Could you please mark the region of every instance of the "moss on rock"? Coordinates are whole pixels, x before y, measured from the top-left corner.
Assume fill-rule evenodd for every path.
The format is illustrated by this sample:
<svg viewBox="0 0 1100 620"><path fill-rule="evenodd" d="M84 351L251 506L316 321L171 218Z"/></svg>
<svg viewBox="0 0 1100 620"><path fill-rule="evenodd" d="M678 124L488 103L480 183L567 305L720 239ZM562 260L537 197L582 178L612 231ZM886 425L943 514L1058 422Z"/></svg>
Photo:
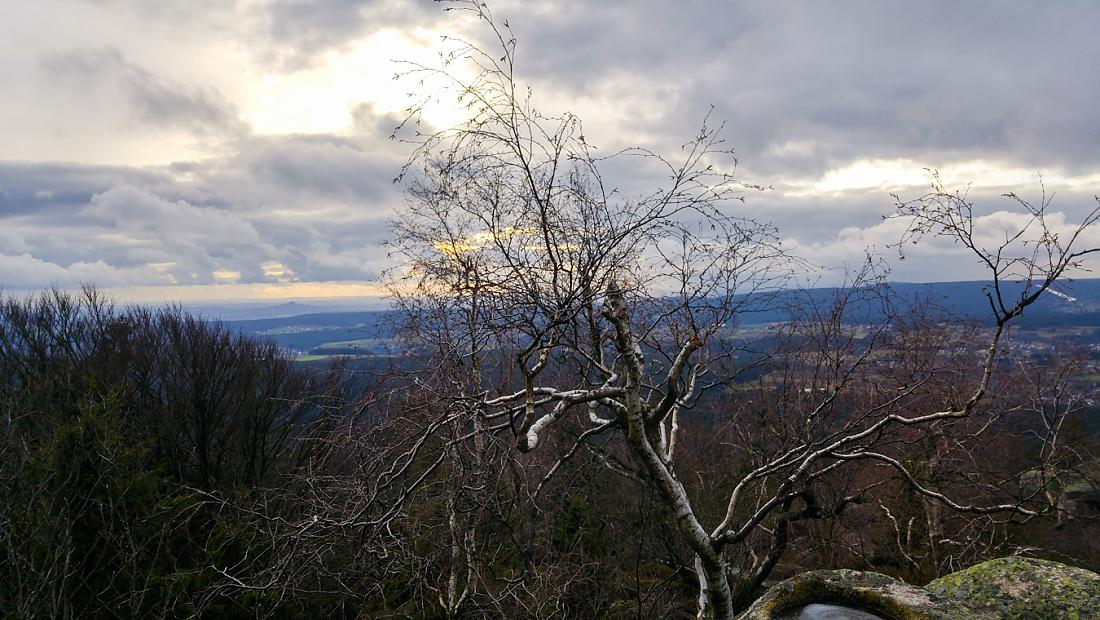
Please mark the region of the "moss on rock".
<svg viewBox="0 0 1100 620"><path fill-rule="evenodd" d="M933 581L923 589L877 573L846 570L809 571L774 585L741 616L741 620L769 620L812 603L824 603L858 608L892 620L943 620L964 618L968 620L1082 620L1100 617L1100 575L1088 570L1049 561L1018 557L1008 557L985 562Z"/></svg>
<svg viewBox="0 0 1100 620"><path fill-rule="evenodd" d="M1100 618L1100 575L1088 570L1049 561L1018 557L1006 557L985 562L930 582L925 588L943 597L965 602L968 607L1008 620L1025 619L1031 620Z"/></svg>
<svg viewBox="0 0 1100 620"><path fill-rule="evenodd" d="M812 603L830 603L858 608L894 620L943 620L967 617L971 620L992 620L995 616L975 612L957 601L916 586L910 585L882 574L849 570L808 571L773 586L741 616L741 620L769 620L785 612Z"/></svg>

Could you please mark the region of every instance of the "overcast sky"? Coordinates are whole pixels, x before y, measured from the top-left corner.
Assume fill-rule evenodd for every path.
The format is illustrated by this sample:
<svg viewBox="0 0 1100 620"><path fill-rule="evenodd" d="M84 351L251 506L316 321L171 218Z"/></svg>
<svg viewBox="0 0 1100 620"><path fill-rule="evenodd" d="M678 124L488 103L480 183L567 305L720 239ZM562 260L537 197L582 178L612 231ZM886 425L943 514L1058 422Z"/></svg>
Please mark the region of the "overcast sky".
<svg viewBox="0 0 1100 620"><path fill-rule="evenodd" d="M415 84L392 80L399 59L430 60L447 33L479 38L477 25L424 0L0 0L0 288L10 291L93 282L131 299L211 299L369 294L386 260L387 217L401 204L400 188L391 183L409 149L387 139ZM738 209L777 224L790 250L829 269L859 261L867 247L888 256L898 228L880 218L891 208L890 192L916 198L929 186L926 168L939 169L949 187L973 184L972 194L991 231L1012 205L997 195L1011 190L1038 201L1041 173L1059 220L1071 221L1091 209L1100 186L1100 2L951 1L713 2L708 1L495 1L496 16L509 21L519 40L518 71L546 111L572 110L583 117L588 140L607 150L636 143L667 152L691 137L711 105L737 150L744 179L774 187ZM926 281L983 277L980 269L948 247L932 244L895 263L895 280ZM615 169L617 185L635 187L651 182L628 169ZM439 108L427 119L441 125L457 121L454 110Z"/></svg>

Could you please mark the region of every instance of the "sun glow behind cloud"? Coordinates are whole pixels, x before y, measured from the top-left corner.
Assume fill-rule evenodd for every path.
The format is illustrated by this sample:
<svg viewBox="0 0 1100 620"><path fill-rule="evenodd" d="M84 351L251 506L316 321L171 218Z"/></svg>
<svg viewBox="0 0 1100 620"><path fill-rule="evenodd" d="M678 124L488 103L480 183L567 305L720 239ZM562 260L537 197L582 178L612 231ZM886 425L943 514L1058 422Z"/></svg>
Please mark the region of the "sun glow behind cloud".
<svg viewBox="0 0 1100 620"><path fill-rule="evenodd" d="M414 68L414 64L438 66L441 54L454 48L455 44L444 41L438 33L420 29L410 31L382 30L344 50L328 52L316 67L292 73L271 73L260 76L246 88L244 114L254 131L261 134L320 133L345 133L353 127L352 109L361 104L368 104L375 113L402 117L411 103L410 91L442 93L448 85L443 79L422 76L394 77ZM466 112L453 97L439 97L424 108L423 119L435 127L452 126L465 118ZM470 77L470 71L457 64L451 67L460 77Z"/></svg>

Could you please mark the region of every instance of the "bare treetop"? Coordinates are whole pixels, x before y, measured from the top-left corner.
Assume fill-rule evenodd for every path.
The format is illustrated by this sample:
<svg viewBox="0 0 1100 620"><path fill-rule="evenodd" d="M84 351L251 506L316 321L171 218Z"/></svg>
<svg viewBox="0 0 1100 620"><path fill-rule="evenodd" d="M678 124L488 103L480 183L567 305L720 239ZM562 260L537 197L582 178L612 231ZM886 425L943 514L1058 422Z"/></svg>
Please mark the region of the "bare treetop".
<svg viewBox="0 0 1100 620"><path fill-rule="evenodd" d="M745 193L764 189L737 178L737 162L718 125L705 115L699 131L672 156L634 147L599 156L574 114L540 112L516 75L517 41L481 2L454 2L449 8L471 12L488 28L496 51L463 41L435 67L411 65L407 74L449 83L450 89L427 97L455 97L470 116L456 127L415 135L413 152L399 178L407 188L407 201L393 224L392 252L402 263L388 275L394 298L408 317L411 340L455 370L434 384L459 441L510 435L519 454L531 453L561 434L557 458L530 492L532 498L577 450L592 449L612 471L635 479L659 495L680 536L695 556L700 614L726 619L762 583L786 549L790 524L842 511L862 497L858 492L824 507L821 484L868 460L887 468L919 495L956 511L980 515L1037 513L1016 500L981 505L953 498L917 477L907 466L903 446L976 414L987 399L1006 325L1094 249L1077 249L1078 236L1099 217L1095 210L1070 234L1060 235L1047 224L1047 201L1036 207L1014 197L1030 220L995 249L981 247L966 194L949 194L937 185L923 198L898 202L896 216L908 222L903 243L935 234L970 248L994 278L989 298L996 326L959 394L948 403L932 403L925 392L945 374L944 361L931 355L898 385L883 390L882 358L901 355L897 316L889 310L871 325L855 326L847 316L860 296L883 294L881 274L871 260L838 291L834 306L780 328L793 348L759 350L759 344L733 338L730 331L743 313L767 303L804 266L783 251L776 229L751 217ZM797 399L777 403L770 424L785 429L774 444L747 437L748 467L731 479L703 479L701 472L679 472L684 438L680 422L706 392L731 389L744 371L775 363L805 383ZM612 161L659 170L649 191L621 193L603 172ZM1027 282L1019 297L1009 298L1001 285L1013 277ZM704 513L699 507L718 497L726 509ZM410 109L408 123L418 125L425 100ZM472 583L479 570L471 561L465 578ZM685 486L684 473L700 477L699 485ZM1009 255L1014 243L1029 249L1025 255Z"/></svg>

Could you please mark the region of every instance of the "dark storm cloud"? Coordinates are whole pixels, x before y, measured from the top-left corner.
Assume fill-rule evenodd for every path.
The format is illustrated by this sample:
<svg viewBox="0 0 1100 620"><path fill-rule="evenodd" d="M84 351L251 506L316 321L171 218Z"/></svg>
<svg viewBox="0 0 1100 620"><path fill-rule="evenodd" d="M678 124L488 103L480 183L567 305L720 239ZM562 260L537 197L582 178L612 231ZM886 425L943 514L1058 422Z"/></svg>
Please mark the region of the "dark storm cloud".
<svg viewBox="0 0 1100 620"><path fill-rule="evenodd" d="M43 58L42 65L51 76L67 84L77 93L85 93L105 86L118 89L123 95L133 115L147 125L157 128L179 128L201 135L242 135L248 132L248 125L240 120L237 108L215 90L192 85L178 83L153 74L139 65L128 61L118 49L111 47L50 53Z"/></svg>

